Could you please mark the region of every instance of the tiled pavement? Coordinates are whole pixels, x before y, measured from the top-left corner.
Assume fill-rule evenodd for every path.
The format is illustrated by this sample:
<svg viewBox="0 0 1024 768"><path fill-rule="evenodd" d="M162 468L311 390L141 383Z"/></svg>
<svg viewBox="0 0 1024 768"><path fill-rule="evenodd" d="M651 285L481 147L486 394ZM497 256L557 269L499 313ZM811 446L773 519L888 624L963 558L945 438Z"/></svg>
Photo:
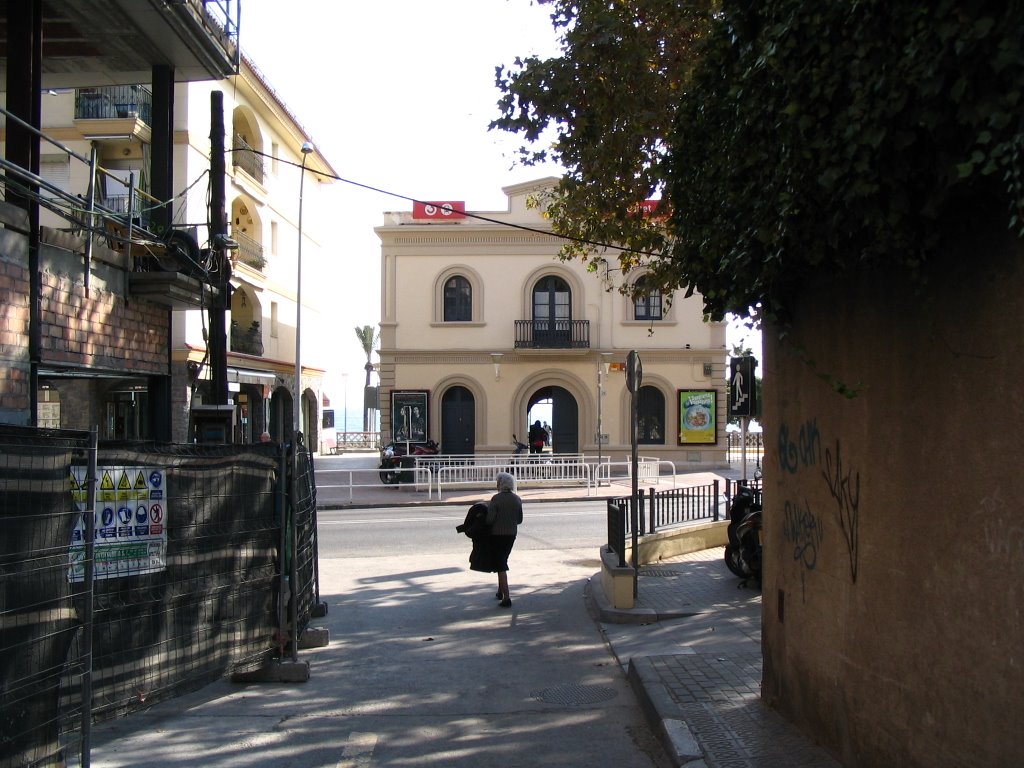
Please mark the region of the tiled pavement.
<svg viewBox="0 0 1024 768"><path fill-rule="evenodd" d="M761 702L760 593L756 588L738 588L738 580L724 566L722 548L714 548L643 567L638 582L638 603L633 611L610 610L601 595L590 590L606 636L674 763L692 768L839 768L839 763ZM644 616L649 623L639 624L632 619Z"/></svg>

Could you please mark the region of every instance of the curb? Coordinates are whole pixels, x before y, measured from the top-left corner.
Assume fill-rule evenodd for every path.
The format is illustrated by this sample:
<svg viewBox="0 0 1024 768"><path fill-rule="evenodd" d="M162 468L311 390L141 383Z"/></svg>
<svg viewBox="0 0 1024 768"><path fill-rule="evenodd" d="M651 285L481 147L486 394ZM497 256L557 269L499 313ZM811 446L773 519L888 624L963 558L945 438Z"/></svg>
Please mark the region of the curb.
<svg viewBox="0 0 1024 768"><path fill-rule="evenodd" d="M696 610L662 611L652 608L645 608L619 609L612 607L608 601L601 586L601 572L588 579L585 591L586 598L598 620L605 623L614 624L636 624L643 625L655 623L664 620L695 617L712 612L707 610Z"/></svg>
<svg viewBox="0 0 1024 768"><path fill-rule="evenodd" d="M685 721L678 717L678 709L647 657L630 658L627 678L649 723L661 742L669 758L675 767L706 768L703 752Z"/></svg>

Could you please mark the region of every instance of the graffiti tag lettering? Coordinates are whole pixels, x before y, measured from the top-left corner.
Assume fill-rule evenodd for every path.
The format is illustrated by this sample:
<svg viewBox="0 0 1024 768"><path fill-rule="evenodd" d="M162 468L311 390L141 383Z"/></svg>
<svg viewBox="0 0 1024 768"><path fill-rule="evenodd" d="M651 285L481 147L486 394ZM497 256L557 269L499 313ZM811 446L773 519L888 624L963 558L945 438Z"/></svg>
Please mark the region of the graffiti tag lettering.
<svg viewBox="0 0 1024 768"><path fill-rule="evenodd" d="M805 500L803 508L796 502L786 502L784 511L785 515L784 532L785 538L794 545L793 556L794 561L802 561L806 569L813 570L816 566L819 546L823 537L823 529L819 518L811 512L809 505Z"/></svg>
<svg viewBox="0 0 1024 768"><path fill-rule="evenodd" d="M795 439L791 439L789 426L784 424L779 429L778 451L781 469L794 475L801 467L815 466L818 462L820 454L820 435L816 418L801 426Z"/></svg>
<svg viewBox="0 0 1024 768"><path fill-rule="evenodd" d="M858 567L859 527L859 491L860 479L859 472L844 471L841 454L841 443L836 439L834 454L830 448L825 450L825 468L823 475L829 491L837 506L837 517L847 549L852 582L856 584Z"/></svg>

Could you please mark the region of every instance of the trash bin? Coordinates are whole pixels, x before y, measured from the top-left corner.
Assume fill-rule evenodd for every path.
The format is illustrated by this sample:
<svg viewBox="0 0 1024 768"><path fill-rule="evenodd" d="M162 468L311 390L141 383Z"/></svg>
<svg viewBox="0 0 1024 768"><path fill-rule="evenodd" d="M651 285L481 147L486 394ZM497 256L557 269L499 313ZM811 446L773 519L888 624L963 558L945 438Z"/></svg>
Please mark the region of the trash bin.
<svg viewBox="0 0 1024 768"><path fill-rule="evenodd" d="M414 456L402 456L400 459L400 466L403 471L398 473L399 483L406 484L415 482L415 470L416 460Z"/></svg>

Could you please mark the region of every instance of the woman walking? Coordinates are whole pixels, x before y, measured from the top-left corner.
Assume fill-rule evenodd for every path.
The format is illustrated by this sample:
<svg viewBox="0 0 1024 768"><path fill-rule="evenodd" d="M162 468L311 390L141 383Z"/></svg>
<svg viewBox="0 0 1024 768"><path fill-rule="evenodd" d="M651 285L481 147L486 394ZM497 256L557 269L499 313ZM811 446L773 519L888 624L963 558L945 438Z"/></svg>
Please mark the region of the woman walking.
<svg viewBox="0 0 1024 768"><path fill-rule="evenodd" d="M498 491L489 501L486 522L490 529L489 543L492 551L491 565L498 577L498 590L496 594L500 607L507 608L512 606L507 578L508 560L517 535L517 526L523 522L522 500L514 491L516 481L510 473L501 472L495 477Z"/></svg>

